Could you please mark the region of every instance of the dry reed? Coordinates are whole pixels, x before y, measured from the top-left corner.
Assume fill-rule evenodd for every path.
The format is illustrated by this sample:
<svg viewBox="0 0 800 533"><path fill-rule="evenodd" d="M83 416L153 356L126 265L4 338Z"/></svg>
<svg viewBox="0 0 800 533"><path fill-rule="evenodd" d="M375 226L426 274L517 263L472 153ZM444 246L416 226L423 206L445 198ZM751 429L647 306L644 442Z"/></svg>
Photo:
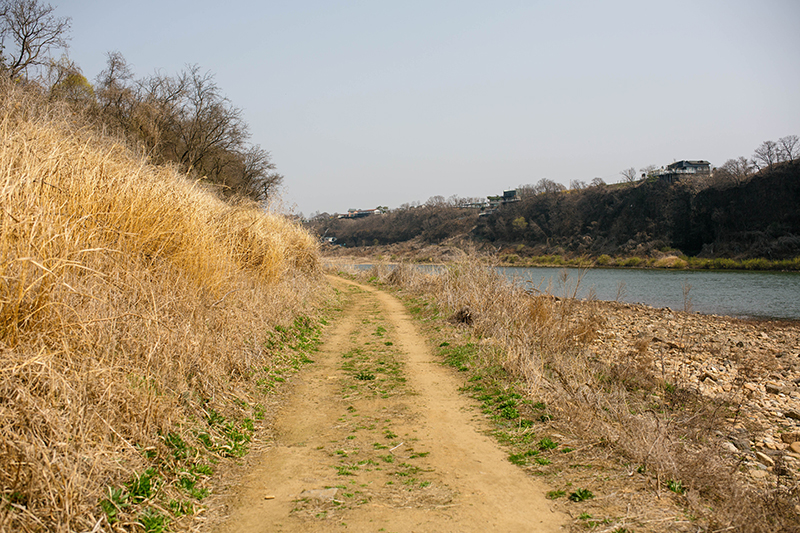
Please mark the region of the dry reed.
<svg viewBox="0 0 800 533"><path fill-rule="evenodd" d="M12 85L0 86L0 453L0 531L75 531L134 527L135 516L122 515L113 527L97 506L109 486L118 486L147 465L142 450L164 450L163 436L171 432L188 437L191 420L200 419L209 408L230 412L232 399L245 406L254 403L247 380L252 368L270 366L272 355L264 346L265 335L278 324L290 324L297 316L313 312L319 301L317 243L309 234L280 216L268 214L252 203L226 204L171 168L154 167L121 144L92 131L76 116Z"/></svg>

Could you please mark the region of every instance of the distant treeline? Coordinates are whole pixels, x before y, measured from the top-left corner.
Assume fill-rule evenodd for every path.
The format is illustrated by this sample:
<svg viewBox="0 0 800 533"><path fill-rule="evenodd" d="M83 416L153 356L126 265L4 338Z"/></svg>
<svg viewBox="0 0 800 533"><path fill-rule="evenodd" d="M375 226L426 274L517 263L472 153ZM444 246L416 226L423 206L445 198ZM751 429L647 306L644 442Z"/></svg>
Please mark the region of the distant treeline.
<svg viewBox="0 0 800 533"><path fill-rule="evenodd" d="M710 177L688 177L673 183L655 178L647 178L635 183L607 185L600 181L580 189L564 190L549 188L524 195L520 201L504 205L490 214L481 217L478 210L439 204L395 210L355 221L319 216L308 223L322 236L336 237L338 243L351 246L395 243L417 238L429 243L437 243L450 237L463 236L477 243L491 243L495 248L514 247L525 255L576 254L648 257L668 252L709 257L787 259L800 254L800 160L774 163L745 179L733 180Z"/></svg>
<svg viewBox="0 0 800 533"><path fill-rule="evenodd" d="M317 214L306 224L322 237L335 237L337 244L351 247L389 244L408 241L417 238L429 243L437 243L450 237L468 234L475 226L480 210L458 207L458 205L479 199L460 199L454 196L448 201L441 197L433 197L423 205L405 205L393 210L384 209L384 213L356 219L338 217L327 213Z"/></svg>
<svg viewBox="0 0 800 533"><path fill-rule="evenodd" d="M269 152L249 143L250 133L241 110L233 105L214 81L214 76L194 65L175 75L157 74L137 78L120 52L108 52L106 67L91 84L85 77L79 66L65 55L57 58L50 53L59 50L66 52L71 22L69 18L56 16L54 7L35 0L1 0L0 5L0 76L51 100L67 103L81 118L107 133L111 133L137 148L154 164L172 164L215 187L222 196L243 196L258 201L266 200L280 185L283 177L276 172ZM0 83L0 88L12 86Z"/></svg>

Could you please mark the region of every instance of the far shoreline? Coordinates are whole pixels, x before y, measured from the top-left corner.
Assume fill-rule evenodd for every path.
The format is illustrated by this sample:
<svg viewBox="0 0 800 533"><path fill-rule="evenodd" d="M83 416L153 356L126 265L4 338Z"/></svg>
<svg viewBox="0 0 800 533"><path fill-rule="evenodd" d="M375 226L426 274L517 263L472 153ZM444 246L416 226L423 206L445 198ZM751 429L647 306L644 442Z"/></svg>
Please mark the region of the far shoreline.
<svg viewBox="0 0 800 533"><path fill-rule="evenodd" d="M371 263L393 264L406 263L429 265L444 265L471 257L495 266L529 268L539 268L618 269L627 270L631 269L673 271L760 272L800 273L800 256L791 259L773 260L762 258L739 259L717 258L704 258L669 255L645 258L636 256L612 257L605 255L592 258L584 256L568 257L558 254L546 254L538 256L522 257L512 254L499 254L487 255L462 252L461 257L442 258L431 255L416 253L397 255L368 250L364 248L341 248L345 253L338 251L331 254L331 247L322 249L322 257L326 259L331 258L357 260L365 260ZM357 250L361 253L351 255L346 252Z"/></svg>

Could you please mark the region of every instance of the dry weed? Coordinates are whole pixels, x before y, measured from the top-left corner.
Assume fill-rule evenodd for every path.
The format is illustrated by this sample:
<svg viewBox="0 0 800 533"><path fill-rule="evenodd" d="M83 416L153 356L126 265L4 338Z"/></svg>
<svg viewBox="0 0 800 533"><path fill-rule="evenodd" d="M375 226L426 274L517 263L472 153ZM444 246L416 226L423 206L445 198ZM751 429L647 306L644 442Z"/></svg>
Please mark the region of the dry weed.
<svg viewBox="0 0 800 533"><path fill-rule="evenodd" d="M490 352L501 359L485 360L486 367L500 363L514 376L525 380L532 398L545 401L556 417L555 423L585 442L601 443L622 461L653 477L658 493L669 483L688 510L711 530L765 531L789 531L799 523L793 504L794 490L781 486L765 493L751 488L740 478L735 464L719 453L718 432L733 406L710 400L655 375L655 363L649 352L649 340L643 338L630 353L620 354L617 361L599 361L587 350L603 320L592 301L578 302L574 297L580 280L561 279L561 297L553 296L553 287L530 294L505 280L497 271L475 260L441 268L437 275L425 274L404 264L393 270L382 266L369 274L382 282L400 287L412 294L433 297L446 317L469 308L472 333L503 349Z"/></svg>
<svg viewBox="0 0 800 533"><path fill-rule="evenodd" d="M263 345L265 333L313 309L319 299L317 245L312 237L282 217L269 215L253 204L228 205L170 168L153 167L120 144L81 125L79 118L6 84L0 88L0 385L0 531L88 531L107 519L97 505L109 486L117 486L145 468L150 450L164 457L164 436L172 432L190 439L190 420L203 420L212 408L229 415L232 398L245 407L256 404L247 381L253 369L272 365L272 355ZM127 529L135 518L123 515L114 527Z"/></svg>

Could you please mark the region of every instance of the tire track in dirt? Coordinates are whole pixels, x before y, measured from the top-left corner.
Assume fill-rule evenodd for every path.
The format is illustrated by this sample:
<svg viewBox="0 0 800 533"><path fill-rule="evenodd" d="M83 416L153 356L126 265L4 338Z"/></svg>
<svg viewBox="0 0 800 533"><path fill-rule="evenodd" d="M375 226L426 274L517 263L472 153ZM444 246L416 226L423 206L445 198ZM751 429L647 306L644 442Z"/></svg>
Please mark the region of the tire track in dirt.
<svg viewBox="0 0 800 533"><path fill-rule="evenodd" d="M330 277L330 282L347 296L343 317L337 321L311 366L298 376L290 399L276 419L276 439L273 446L262 452L256 464L229 497L229 518L215 530L220 533L325 531L450 532L486 531L529 532L559 531L567 518L553 511L544 496L547 488L507 461L506 454L485 433L485 421L473 415L475 406L457 391L459 384L452 372L436 362L401 303L391 295L351 281Z"/></svg>

